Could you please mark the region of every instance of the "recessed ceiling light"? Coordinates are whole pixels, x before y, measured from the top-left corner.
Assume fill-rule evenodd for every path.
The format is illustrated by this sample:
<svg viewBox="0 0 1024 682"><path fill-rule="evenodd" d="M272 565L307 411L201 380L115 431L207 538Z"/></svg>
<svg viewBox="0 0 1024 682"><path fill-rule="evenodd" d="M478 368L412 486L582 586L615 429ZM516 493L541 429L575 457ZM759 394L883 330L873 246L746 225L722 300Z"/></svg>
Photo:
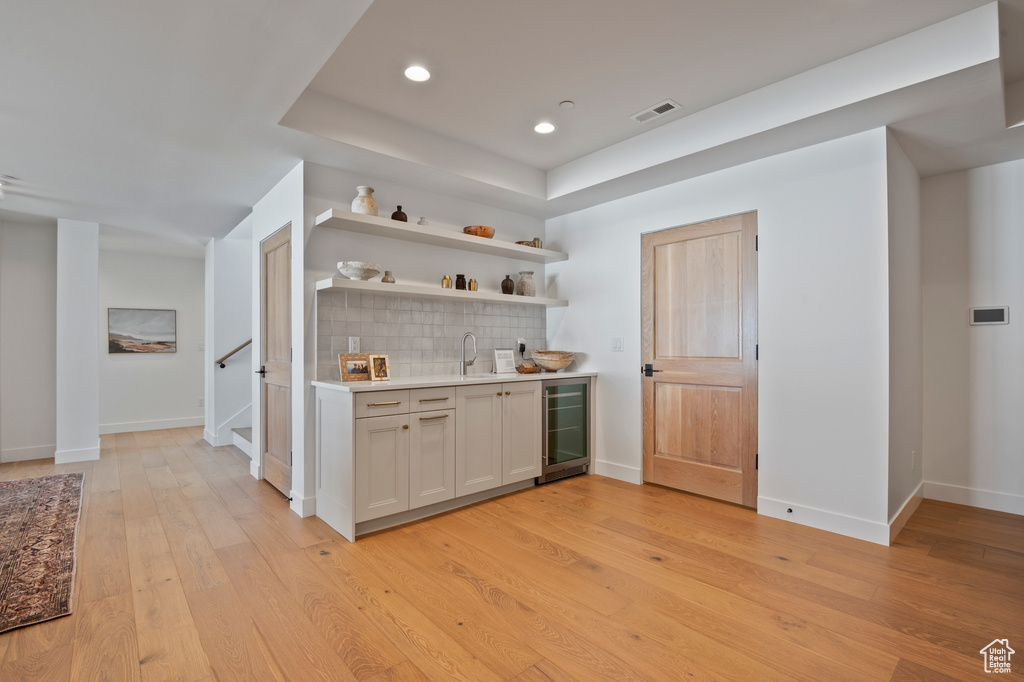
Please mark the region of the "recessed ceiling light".
<svg viewBox="0 0 1024 682"><path fill-rule="evenodd" d="M427 69L421 66L414 65L407 68L404 73L407 78L414 81L421 82L428 80L431 75Z"/></svg>
<svg viewBox="0 0 1024 682"><path fill-rule="evenodd" d="M559 107L566 110L574 108L574 102L570 100L564 100L559 103Z"/></svg>
<svg viewBox="0 0 1024 682"><path fill-rule="evenodd" d="M548 134L555 131L556 127L552 123L548 122L542 122L537 124L534 128L535 132L542 134Z"/></svg>

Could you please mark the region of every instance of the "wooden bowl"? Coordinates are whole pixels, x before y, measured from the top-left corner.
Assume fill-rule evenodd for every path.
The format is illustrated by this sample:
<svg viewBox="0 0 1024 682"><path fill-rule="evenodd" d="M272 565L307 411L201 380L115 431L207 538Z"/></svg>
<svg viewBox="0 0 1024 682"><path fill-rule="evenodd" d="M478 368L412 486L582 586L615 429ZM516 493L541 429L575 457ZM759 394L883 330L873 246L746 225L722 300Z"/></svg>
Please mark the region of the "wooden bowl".
<svg viewBox="0 0 1024 682"><path fill-rule="evenodd" d="M534 243L531 239L530 241L516 241L515 244L520 245L534 247Z"/></svg>
<svg viewBox="0 0 1024 682"><path fill-rule="evenodd" d="M548 371L556 371L566 368L574 359L576 353L572 352L550 350L533 350L530 358L539 366Z"/></svg>
<svg viewBox="0 0 1024 682"><path fill-rule="evenodd" d="M526 374L530 374L540 372L541 368L539 366L535 365L520 364L515 368L518 373Z"/></svg>
<svg viewBox="0 0 1024 682"><path fill-rule="evenodd" d="M470 226L464 227L463 232L466 234L491 239L495 233L495 228L481 225Z"/></svg>

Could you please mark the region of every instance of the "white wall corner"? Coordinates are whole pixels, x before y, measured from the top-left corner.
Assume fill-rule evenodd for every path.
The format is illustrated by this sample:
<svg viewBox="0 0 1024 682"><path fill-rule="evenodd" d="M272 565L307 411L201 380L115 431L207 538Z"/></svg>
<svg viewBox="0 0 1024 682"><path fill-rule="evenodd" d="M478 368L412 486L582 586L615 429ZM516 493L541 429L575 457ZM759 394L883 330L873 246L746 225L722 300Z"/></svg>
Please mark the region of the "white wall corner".
<svg viewBox="0 0 1024 682"><path fill-rule="evenodd" d="M889 524L794 504L759 496L756 513L783 520L788 520L806 526L882 545L889 545Z"/></svg>
<svg viewBox="0 0 1024 682"><path fill-rule="evenodd" d="M260 463L258 458L253 457L250 462L250 473L252 477L258 480L262 479L262 473Z"/></svg>
<svg viewBox="0 0 1024 682"><path fill-rule="evenodd" d="M1024 496L1014 494L935 482L925 481L923 485L925 498L1019 515L1024 515Z"/></svg>
<svg viewBox="0 0 1024 682"><path fill-rule="evenodd" d="M220 445L216 441L216 435L208 429L204 427L203 436L204 440L210 445L216 447Z"/></svg>
<svg viewBox="0 0 1024 682"><path fill-rule="evenodd" d="M596 460L594 463L593 473L622 481L639 485L643 483L642 469L640 468L606 461Z"/></svg>
<svg viewBox="0 0 1024 682"><path fill-rule="evenodd" d="M316 514L316 500L315 496L300 497L293 489L290 494L291 498L290 505L291 510L303 518L307 518Z"/></svg>

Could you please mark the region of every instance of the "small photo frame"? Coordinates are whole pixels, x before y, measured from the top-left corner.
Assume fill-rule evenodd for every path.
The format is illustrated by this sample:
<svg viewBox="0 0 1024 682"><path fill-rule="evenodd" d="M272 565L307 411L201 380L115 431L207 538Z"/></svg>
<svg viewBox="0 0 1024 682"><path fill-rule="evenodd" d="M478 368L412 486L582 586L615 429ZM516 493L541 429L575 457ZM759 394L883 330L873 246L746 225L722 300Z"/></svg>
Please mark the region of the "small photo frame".
<svg viewBox="0 0 1024 682"><path fill-rule="evenodd" d="M515 373L515 358L513 349L494 349L494 371L499 374L510 373Z"/></svg>
<svg viewBox="0 0 1024 682"><path fill-rule="evenodd" d="M339 354L339 361L342 381L366 381L370 380L370 356L367 354Z"/></svg>
<svg viewBox="0 0 1024 682"><path fill-rule="evenodd" d="M370 365L370 372L371 380L375 381L390 380L390 369L388 355L369 355Z"/></svg>

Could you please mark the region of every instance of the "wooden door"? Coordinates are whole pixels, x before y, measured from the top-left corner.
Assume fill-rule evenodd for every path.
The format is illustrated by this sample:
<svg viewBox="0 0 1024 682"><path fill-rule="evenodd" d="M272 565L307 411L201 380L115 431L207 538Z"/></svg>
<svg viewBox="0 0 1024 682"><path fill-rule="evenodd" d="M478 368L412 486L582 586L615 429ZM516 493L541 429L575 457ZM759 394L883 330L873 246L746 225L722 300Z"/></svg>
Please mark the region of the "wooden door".
<svg viewBox="0 0 1024 682"><path fill-rule="evenodd" d="M409 461L410 439L409 414L356 419L355 480L355 522L357 523L404 511L409 509Z"/></svg>
<svg viewBox="0 0 1024 682"><path fill-rule="evenodd" d="M756 213L749 213L642 235L642 362L653 366L652 376L643 378L643 480L748 506L756 507L757 487L756 456L757 447L756 282Z"/></svg>
<svg viewBox="0 0 1024 682"><path fill-rule="evenodd" d="M495 383L476 386L459 386L456 390L456 497L483 491L502 485L502 387Z"/></svg>
<svg viewBox="0 0 1024 682"><path fill-rule="evenodd" d="M455 409L410 414L409 489L409 508L413 509L451 499L455 496Z"/></svg>
<svg viewBox="0 0 1024 682"><path fill-rule="evenodd" d="M261 299L262 327L261 364L264 372L261 391L263 439L262 465L264 478L286 496L290 496L291 482L291 321L290 298L290 226L286 226L261 242Z"/></svg>
<svg viewBox="0 0 1024 682"><path fill-rule="evenodd" d="M542 440L542 389L540 380L503 384L502 427L503 454L502 475L502 484L505 485L539 476L541 472Z"/></svg>

